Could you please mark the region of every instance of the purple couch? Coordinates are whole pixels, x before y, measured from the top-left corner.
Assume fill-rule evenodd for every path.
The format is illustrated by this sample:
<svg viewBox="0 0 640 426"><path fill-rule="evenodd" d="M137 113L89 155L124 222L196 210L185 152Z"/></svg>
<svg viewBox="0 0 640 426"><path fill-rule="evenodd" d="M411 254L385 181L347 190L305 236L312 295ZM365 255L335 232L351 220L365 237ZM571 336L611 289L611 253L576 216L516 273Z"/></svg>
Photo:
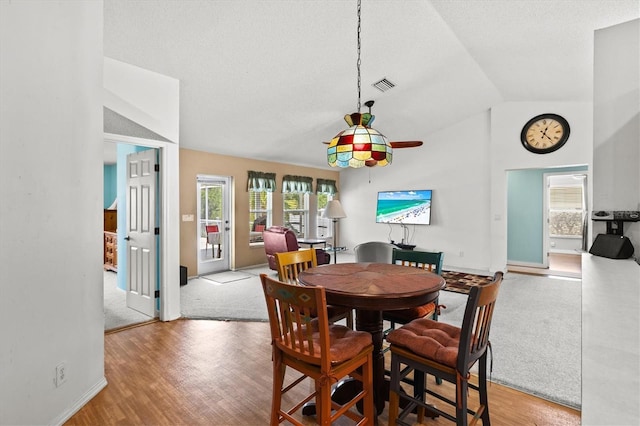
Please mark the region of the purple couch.
<svg viewBox="0 0 640 426"><path fill-rule="evenodd" d="M280 226L272 226L263 232L264 247L270 269L277 271L277 267L274 253L299 250L299 247L295 233L288 228ZM330 263L330 255L322 249L316 249L317 260L319 265Z"/></svg>

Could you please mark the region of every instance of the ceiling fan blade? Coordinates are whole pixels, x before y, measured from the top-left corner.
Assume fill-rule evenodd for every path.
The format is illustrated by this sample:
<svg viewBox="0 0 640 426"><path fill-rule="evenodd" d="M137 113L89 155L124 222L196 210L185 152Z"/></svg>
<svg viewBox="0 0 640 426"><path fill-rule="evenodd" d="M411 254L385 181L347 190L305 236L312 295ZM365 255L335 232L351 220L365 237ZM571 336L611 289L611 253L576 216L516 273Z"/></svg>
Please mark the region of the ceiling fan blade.
<svg viewBox="0 0 640 426"><path fill-rule="evenodd" d="M396 149L399 148L407 148L418 147L423 145L423 141L393 141L395 142L390 142L392 148Z"/></svg>
<svg viewBox="0 0 640 426"><path fill-rule="evenodd" d="M405 148L418 147L423 145L423 141L395 141L390 143L393 149L394 148ZM330 142L323 141L322 143L328 145Z"/></svg>

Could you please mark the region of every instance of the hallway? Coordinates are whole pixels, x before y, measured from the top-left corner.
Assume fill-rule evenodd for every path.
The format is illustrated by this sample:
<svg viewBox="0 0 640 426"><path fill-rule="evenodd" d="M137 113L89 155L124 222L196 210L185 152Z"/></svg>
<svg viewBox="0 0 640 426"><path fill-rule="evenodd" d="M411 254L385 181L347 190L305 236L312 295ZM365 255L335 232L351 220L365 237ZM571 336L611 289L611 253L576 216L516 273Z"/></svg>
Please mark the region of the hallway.
<svg viewBox="0 0 640 426"><path fill-rule="evenodd" d="M556 276L574 278L582 278L582 264L581 266L582 257L580 253L573 254L555 253L549 253L548 268L539 268L507 264L507 271L512 272L517 272L537 275Z"/></svg>

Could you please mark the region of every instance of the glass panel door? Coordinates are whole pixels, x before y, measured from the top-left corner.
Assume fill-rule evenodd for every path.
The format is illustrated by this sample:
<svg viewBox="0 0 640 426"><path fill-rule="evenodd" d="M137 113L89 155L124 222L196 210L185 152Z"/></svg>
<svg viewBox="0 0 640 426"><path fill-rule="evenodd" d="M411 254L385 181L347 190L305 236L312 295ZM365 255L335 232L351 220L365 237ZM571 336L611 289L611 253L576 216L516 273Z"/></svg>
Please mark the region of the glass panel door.
<svg viewBox="0 0 640 426"><path fill-rule="evenodd" d="M231 241L230 235L229 194L230 177L206 176L198 176L197 181L198 198L197 239L198 245L197 249L198 255L198 275L229 270L230 265L229 258L230 249L229 245Z"/></svg>

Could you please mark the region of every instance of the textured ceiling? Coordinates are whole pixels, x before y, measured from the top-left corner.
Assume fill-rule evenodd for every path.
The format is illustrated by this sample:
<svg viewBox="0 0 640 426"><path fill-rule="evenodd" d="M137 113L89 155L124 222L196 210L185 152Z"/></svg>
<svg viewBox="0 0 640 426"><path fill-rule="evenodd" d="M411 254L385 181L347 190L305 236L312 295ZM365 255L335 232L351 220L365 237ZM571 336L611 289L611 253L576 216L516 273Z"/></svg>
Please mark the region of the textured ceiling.
<svg viewBox="0 0 640 426"><path fill-rule="evenodd" d="M104 52L105 56L180 79L180 145L185 148L326 168L326 145L321 145L347 126L341 117L356 110L357 100L356 58L356 1L235 1L104 0ZM374 98L375 127L391 140L428 140L429 134L505 101L590 101L592 97L594 30L640 18L639 0L476 0L386 1L362 0L362 102ZM383 94L371 85L385 76L397 86ZM414 155L420 155L424 148L417 148Z"/></svg>

